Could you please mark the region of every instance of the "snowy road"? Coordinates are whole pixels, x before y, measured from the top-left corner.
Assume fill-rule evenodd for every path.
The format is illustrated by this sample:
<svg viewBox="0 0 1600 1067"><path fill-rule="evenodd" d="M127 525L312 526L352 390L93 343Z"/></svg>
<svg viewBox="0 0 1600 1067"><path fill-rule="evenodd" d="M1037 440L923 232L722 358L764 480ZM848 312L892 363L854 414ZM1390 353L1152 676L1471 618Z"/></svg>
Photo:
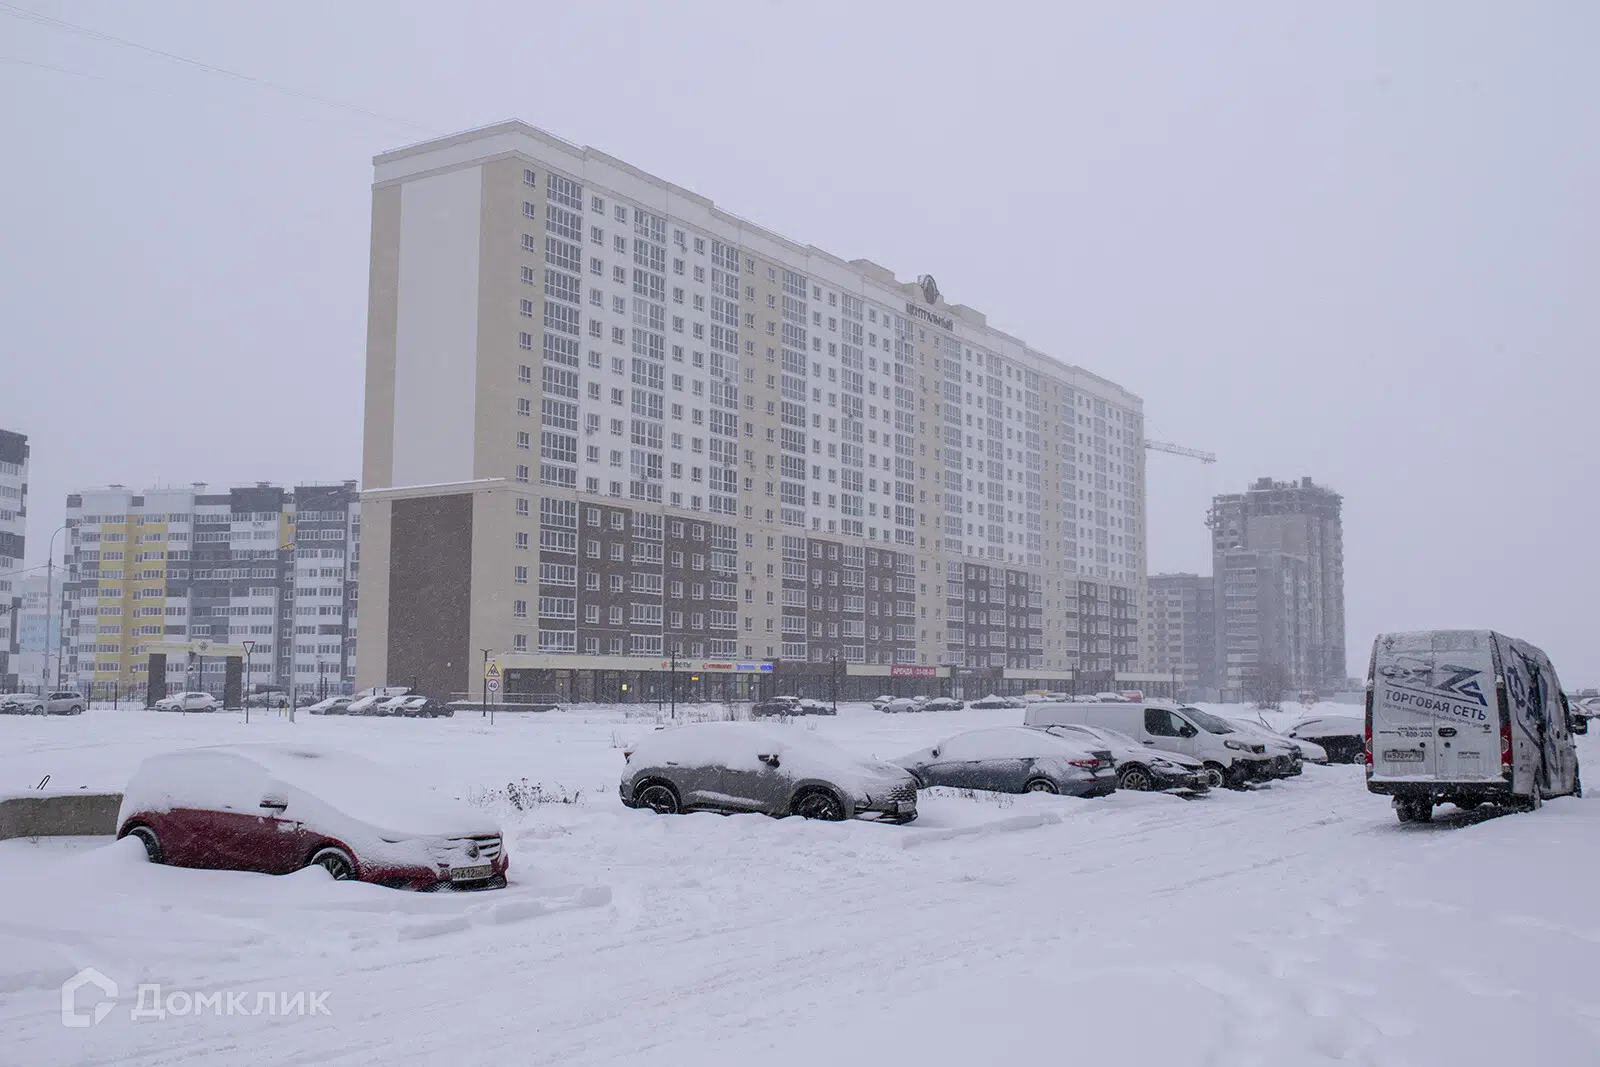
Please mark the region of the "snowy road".
<svg viewBox="0 0 1600 1067"><path fill-rule="evenodd" d="M651 726L603 712L482 721L283 720L101 712L74 719L0 719L0 789L36 783L119 787L142 756L186 744L290 736L349 746L469 797L520 778L583 793L579 803L506 814L514 885L499 893L422 896L329 881L319 870L283 878L151 867L133 843L0 842L0 1064L508 1063L531 1064L969 1064L1115 1057L1119 1063L1310 1064L1600 1063L1600 908L1600 800L1554 800L1539 814L1483 819L1444 808L1433 826L1399 826L1384 799L1366 794L1358 767L1309 767L1301 780L1195 800L1120 793L1108 799L926 795L912 827L702 815L668 818L623 809L614 796L622 743ZM143 982L192 993L326 992L327 1015L191 1015L133 1020L134 989ZM884 716L853 708L815 728L865 755L893 756L1005 713ZM118 983L116 1008L94 1027L62 1026L60 982L89 965Z"/></svg>

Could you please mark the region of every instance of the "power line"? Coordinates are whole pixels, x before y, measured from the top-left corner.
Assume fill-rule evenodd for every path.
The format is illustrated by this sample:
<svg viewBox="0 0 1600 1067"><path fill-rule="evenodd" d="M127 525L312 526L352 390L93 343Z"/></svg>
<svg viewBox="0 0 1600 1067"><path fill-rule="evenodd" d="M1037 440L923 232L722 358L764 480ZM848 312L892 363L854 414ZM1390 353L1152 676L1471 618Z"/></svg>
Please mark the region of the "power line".
<svg viewBox="0 0 1600 1067"><path fill-rule="evenodd" d="M388 115L354 104L336 100L252 75L207 63L86 27L11 4L0 1L0 13L40 25L99 41L117 44L196 68L206 72L223 76L329 107L428 133L434 132L431 128L417 122ZM12 59L7 61L74 74L82 73L23 60ZM101 77L97 75L82 75L88 77Z"/></svg>

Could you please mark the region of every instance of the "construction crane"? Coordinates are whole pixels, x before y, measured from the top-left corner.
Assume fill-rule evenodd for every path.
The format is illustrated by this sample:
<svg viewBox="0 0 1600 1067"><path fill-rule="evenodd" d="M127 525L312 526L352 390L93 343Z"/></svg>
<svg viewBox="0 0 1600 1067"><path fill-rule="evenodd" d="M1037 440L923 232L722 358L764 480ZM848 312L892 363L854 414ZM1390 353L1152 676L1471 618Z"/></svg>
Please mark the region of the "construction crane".
<svg viewBox="0 0 1600 1067"><path fill-rule="evenodd" d="M1196 459L1206 464L1213 464L1217 461L1215 454L1170 443L1147 439L1143 442L1145 450L1158 451Z"/></svg>

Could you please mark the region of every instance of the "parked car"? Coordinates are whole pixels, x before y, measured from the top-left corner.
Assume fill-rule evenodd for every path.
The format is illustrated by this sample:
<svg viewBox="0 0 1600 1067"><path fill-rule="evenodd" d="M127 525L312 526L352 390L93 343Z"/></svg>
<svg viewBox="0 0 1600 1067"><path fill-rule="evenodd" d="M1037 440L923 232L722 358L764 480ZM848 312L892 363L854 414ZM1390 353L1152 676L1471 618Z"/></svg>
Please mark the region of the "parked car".
<svg viewBox="0 0 1600 1067"><path fill-rule="evenodd" d="M931 747L914 752L895 761L914 775L920 788L943 786L1013 793L1039 792L1081 796L1104 796L1115 790L1117 782L1110 751L1025 727L999 727L971 731L949 737Z"/></svg>
<svg viewBox="0 0 1600 1067"><path fill-rule="evenodd" d="M352 753L301 744L247 744L184 750L146 758L127 787L117 820L117 836L139 839L150 861L183 867L283 874L318 865L337 878L424 891L504 887L508 860L499 829L479 811Z"/></svg>
<svg viewBox="0 0 1600 1067"><path fill-rule="evenodd" d="M1450 630L1383 634L1376 639L1370 661L1365 722L1367 784L1370 792L1390 796L1400 822L1429 822L1435 805L1446 801L1467 807L1486 802L1537 811L1546 797L1583 794L1574 734L1583 732L1574 720L1553 666L1542 649L1493 631Z"/></svg>
<svg viewBox="0 0 1600 1067"><path fill-rule="evenodd" d="M964 708L964 702L955 698L945 697L938 697L930 700L924 705L922 710L929 711L958 711Z"/></svg>
<svg viewBox="0 0 1600 1067"><path fill-rule="evenodd" d="M444 704L434 701L423 695L409 695L393 699L385 705L387 709L386 714L409 717L450 717L454 715L454 709Z"/></svg>
<svg viewBox="0 0 1600 1067"><path fill-rule="evenodd" d="M209 693L188 691L171 694L156 701L154 707L156 711L173 712L212 712L217 710L220 705L217 699Z"/></svg>
<svg viewBox="0 0 1600 1067"><path fill-rule="evenodd" d="M791 716L799 713L800 698L791 696L777 696L753 704L751 708L751 718L757 718L781 716Z"/></svg>
<svg viewBox="0 0 1600 1067"><path fill-rule="evenodd" d="M689 811L758 812L777 817L796 815L811 819L836 820L872 815L883 821L906 823L916 818L916 782L908 772L894 765L858 757L802 729L790 726L741 722L716 722L684 725L650 732L624 753L626 763L619 786L620 799L626 806L670 814Z"/></svg>
<svg viewBox="0 0 1600 1067"><path fill-rule="evenodd" d="M996 710L1015 709L1021 707L1022 703L1008 698L992 694L971 702L968 706L975 710Z"/></svg>
<svg viewBox="0 0 1600 1067"><path fill-rule="evenodd" d="M335 696L312 704L305 709L308 713L316 715L323 715L346 714L354 698L346 696Z"/></svg>
<svg viewBox="0 0 1600 1067"><path fill-rule="evenodd" d="M367 690L355 695L346 710L349 715L374 715L383 714L379 707L390 701L410 694L410 688L385 686Z"/></svg>
<svg viewBox="0 0 1600 1067"><path fill-rule="evenodd" d="M887 703L882 710L886 713L891 713L895 714L915 712L922 710L922 706L910 698L894 698Z"/></svg>
<svg viewBox="0 0 1600 1067"><path fill-rule="evenodd" d="M799 701L797 714L812 715L832 715L836 714L833 703L811 698L804 698Z"/></svg>
<svg viewBox="0 0 1600 1067"><path fill-rule="evenodd" d="M1110 751L1116 773L1118 788L1133 791L1169 791L1202 792L1211 788L1211 778L1202 761L1193 757L1142 746L1128 735L1107 727L1068 724L1042 728L1051 734Z"/></svg>
<svg viewBox="0 0 1600 1067"><path fill-rule="evenodd" d="M1301 774L1303 770L1302 762L1327 763L1327 754L1321 747L1310 741L1298 741L1274 730L1256 718L1247 716L1223 716L1225 720L1243 734L1260 740L1274 756L1288 755L1290 762L1289 776Z"/></svg>
<svg viewBox="0 0 1600 1067"><path fill-rule="evenodd" d="M876 698L871 702L874 710L882 711L886 709L887 705L895 699L891 694L883 694Z"/></svg>
<svg viewBox="0 0 1600 1067"><path fill-rule="evenodd" d="M1242 735L1227 722L1197 709L1160 703L1115 701L1032 704L1024 713L1024 724L1038 727L1072 724L1111 728L1128 735L1143 746L1200 759L1207 768L1213 787L1227 786L1241 788L1251 782L1273 778L1279 769L1263 743ZM1289 762L1286 755L1281 770L1287 771Z"/></svg>
<svg viewBox="0 0 1600 1067"><path fill-rule="evenodd" d="M286 708L290 705L290 698L287 692L280 690L250 693L244 699L245 705L249 707Z"/></svg>
<svg viewBox="0 0 1600 1067"><path fill-rule="evenodd" d="M1302 742L1313 742L1322 748L1330 762L1360 764L1365 762L1364 720L1359 716L1321 715L1299 720L1284 731L1286 736Z"/></svg>
<svg viewBox="0 0 1600 1067"><path fill-rule="evenodd" d="M77 691L53 691L43 696L35 696L28 694L12 694L0 699L0 713L13 714L35 714L72 715L81 714L87 705L85 697Z"/></svg>

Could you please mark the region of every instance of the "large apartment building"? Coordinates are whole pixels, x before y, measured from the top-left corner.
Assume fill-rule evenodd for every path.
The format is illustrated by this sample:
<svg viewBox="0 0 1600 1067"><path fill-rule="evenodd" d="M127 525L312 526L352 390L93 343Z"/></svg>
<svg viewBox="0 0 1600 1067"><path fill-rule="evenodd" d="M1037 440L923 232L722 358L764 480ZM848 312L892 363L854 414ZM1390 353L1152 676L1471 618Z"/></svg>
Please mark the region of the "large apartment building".
<svg viewBox="0 0 1600 1067"><path fill-rule="evenodd" d="M67 606L63 648L67 681L87 689L128 691L145 686L150 653L203 642L235 647L250 642L248 685L278 685L302 693L345 690L354 677L360 523L357 483L280 487L264 483L214 492L203 485L133 492L121 486L81 491L67 497L68 551L65 597ZM194 677L188 656L171 654L166 661L168 688L200 688L221 692L225 661L196 657L202 676Z"/></svg>
<svg viewBox="0 0 1600 1067"><path fill-rule="evenodd" d="M21 570L24 564L26 535L29 446L26 435L0 429L0 692L12 691L18 687L17 657L20 651L19 638L21 605Z"/></svg>
<svg viewBox="0 0 1600 1067"><path fill-rule="evenodd" d="M932 276L902 283L886 268L795 243L612 157L515 121L388 152L375 160L363 492L367 555L358 685L415 680L436 695L476 690L483 658L496 657L508 690L613 699L651 694L675 667L684 682L718 679L710 694L747 695L754 679L782 673L784 690L844 678L847 692L879 693L895 678L943 679L966 689L1103 686L1138 669L1141 585L1146 565L1142 401L1108 380L1039 352L943 296Z"/></svg>
<svg viewBox="0 0 1600 1067"><path fill-rule="evenodd" d="M1216 617L1213 578L1208 575L1178 573L1151 575L1147 578L1145 608L1142 621L1145 628L1145 667L1153 674L1166 675L1188 699L1207 699L1216 685L1215 654Z"/></svg>
<svg viewBox="0 0 1600 1067"><path fill-rule="evenodd" d="M1280 674L1289 689L1342 688L1345 683L1345 633L1341 496L1306 477L1295 483L1259 479L1244 493L1216 496L1207 520L1213 536L1213 570L1217 611L1216 658L1223 695L1231 698L1249 691L1252 674L1267 667Z"/></svg>

